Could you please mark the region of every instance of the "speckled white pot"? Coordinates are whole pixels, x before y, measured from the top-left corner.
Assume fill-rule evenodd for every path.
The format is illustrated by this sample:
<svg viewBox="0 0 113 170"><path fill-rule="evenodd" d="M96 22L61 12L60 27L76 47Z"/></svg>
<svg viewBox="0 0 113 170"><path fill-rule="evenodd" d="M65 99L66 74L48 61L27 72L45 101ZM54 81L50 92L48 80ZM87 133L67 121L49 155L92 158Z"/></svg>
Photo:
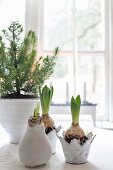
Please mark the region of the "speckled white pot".
<svg viewBox="0 0 113 170"><path fill-rule="evenodd" d="M25 131L28 118L30 117L39 100L37 99L0 99L0 122L2 126L9 135L10 137L10 142L14 144L18 144Z"/></svg>
<svg viewBox="0 0 113 170"><path fill-rule="evenodd" d="M44 125L39 125L32 127L30 127L29 124L24 135L21 141L20 140L18 151L20 159L25 165L29 167L33 167L40 166L47 163L47 162L50 158L52 154L52 151L51 146L46 134L45 135L45 130L43 126Z"/></svg>
<svg viewBox="0 0 113 170"><path fill-rule="evenodd" d="M59 126L57 127L59 128L54 129L47 134L47 136L50 142L52 150L52 154L55 154L56 152L56 147L57 141L58 139L57 134L61 129L63 127Z"/></svg>
<svg viewBox="0 0 113 170"><path fill-rule="evenodd" d="M52 150L52 154L55 154L56 152L56 147L57 141L56 130L54 129L48 133L47 136L50 142Z"/></svg>
<svg viewBox="0 0 113 170"><path fill-rule="evenodd" d="M91 144L93 140L93 137L92 137L86 141L87 142L82 145L80 145L79 140L75 139L73 139L69 144L67 141L66 142L64 138L60 137L59 138L62 145L63 150L65 158L65 160L67 163L74 164L82 164L87 162L88 157L90 150Z"/></svg>

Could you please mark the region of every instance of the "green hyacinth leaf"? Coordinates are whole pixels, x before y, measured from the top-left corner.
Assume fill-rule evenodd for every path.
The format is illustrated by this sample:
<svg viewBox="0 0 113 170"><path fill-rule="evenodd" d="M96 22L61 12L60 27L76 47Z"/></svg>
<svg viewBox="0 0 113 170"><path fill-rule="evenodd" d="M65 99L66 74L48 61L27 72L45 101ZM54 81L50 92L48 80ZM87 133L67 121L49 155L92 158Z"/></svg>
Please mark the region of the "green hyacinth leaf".
<svg viewBox="0 0 113 170"><path fill-rule="evenodd" d="M51 103L52 98L53 94L53 89L52 85L49 89L49 87L46 86L48 85L45 85L42 90L41 92L41 88L39 92L40 92L40 98L41 102L42 112L44 115L47 114L48 114Z"/></svg>
<svg viewBox="0 0 113 170"><path fill-rule="evenodd" d="M81 101L80 95L78 95L75 99L72 95L71 102L71 108L72 118L72 122L76 123L74 124L79 123L79 115L80 111Z"/></svg>

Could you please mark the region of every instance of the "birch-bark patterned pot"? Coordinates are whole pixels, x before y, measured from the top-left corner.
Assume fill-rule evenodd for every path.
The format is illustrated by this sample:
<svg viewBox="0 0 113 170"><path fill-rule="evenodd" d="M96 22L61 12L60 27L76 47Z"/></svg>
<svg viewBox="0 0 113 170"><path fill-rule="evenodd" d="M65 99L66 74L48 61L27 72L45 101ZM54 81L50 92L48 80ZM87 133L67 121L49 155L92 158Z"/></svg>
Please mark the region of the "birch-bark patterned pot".
<svg viewBox="0 0 113 170"><path fill-rule="evenodd" d="M94 138L95 137L89 134L88 137L88 141L87 139L85 143L81 145L79 140L75 139L71 140L71 142L69 143L63 138L65 137L62 137L58 136L60 140L63 150L65 159L65 162L72 164L82 164L87 162L88 157L90 150L91 144Z"/></svg>
<svg viewBox="0 0 113 170"><path fill-rule="evenodd" d="M33 127L28 126L24 135L21 141L20 140L18 151L20 159L25 165L29 167L33 167L40 166L47 163L50 158L52 154L52 151L50 143L45 133L45 129L43 125L40 124Z"/></svg>

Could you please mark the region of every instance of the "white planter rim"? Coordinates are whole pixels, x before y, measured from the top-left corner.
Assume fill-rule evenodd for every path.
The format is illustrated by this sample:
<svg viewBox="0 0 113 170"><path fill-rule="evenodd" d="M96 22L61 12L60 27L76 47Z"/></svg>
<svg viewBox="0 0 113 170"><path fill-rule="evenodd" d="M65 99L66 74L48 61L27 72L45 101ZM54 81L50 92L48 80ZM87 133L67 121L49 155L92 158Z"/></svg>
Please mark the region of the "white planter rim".
<svg viewBox="0 0 113 170"><path fill-rule="evenodd" d="M75 139L77 138L72 139L70 143L67 142L64 138L65 137L58 136L60 140L64 154L65 160L67 163L74 164L81 164L86 163L89 155L91 144L95 136L91 136L94 134L90 133L87 135L86 135L88 138L84 144L82 146L79 142L79 140Z"/></svg>
<svg viewBox="0 0 113 170"><path fill-rule="evenodd" d="M11 101L15 102L13 101L17 102L20 101L24 102L28 101L26 102L30 101L37 100L38 102L39 98L22 98L24 99L18 98L19 99L15 98L16 99L12 98L0 98L0 102L6 102L4 101L13 102Z"/></svg>

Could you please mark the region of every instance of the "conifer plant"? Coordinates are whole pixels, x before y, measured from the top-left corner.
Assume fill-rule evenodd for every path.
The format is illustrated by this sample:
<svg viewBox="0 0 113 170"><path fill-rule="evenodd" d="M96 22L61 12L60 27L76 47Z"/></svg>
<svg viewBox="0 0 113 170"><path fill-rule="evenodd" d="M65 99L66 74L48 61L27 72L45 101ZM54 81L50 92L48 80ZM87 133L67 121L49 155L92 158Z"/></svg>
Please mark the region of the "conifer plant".
<svg viewBox="0 0 113 170"><path fill-rule="evenodd" d="M54 70L54 67L56 63L56 60L59 49L58 47L55 48L52 55L40 56L38 54L38 43L36 34L34 31L30 30L24 34L23 26L17 21L15 21L10 24L8 28L1 31L0 34L0 94L1 98L0 105L0 120L2 125L5 129L10 135L10 142L15 143L19 143L20 140L25 130L25 125L26 121L33 111L33 109L36 105L38 101L39 95L39 86L42 87L47 79L50 77ZM6 128L5 126L8 117L10 117L10 122ZM37 121L36 117L32 117L30 122ZM4 116L2 115L7 115L4 121ZM9 106L11 109L7 109ZM21 109L20 107L21 104Z"/></svg>
<svg viewBox="0 0 113 170"><path fill-rule="evenodd" d="M0 92L2 97L11 98L20 98L37 97L39 86L41 86L44 84L45 80L47 80L53 72L54 67L56 58L57 55L59 50L57 46L53 52L53 56L44 56L38 57L37 48L37 38L35 32L31 30L24 36L23 29L22 25L17 21L14 22L13 21L6 31L5 29L1 31L0 40Z"/></svg>

